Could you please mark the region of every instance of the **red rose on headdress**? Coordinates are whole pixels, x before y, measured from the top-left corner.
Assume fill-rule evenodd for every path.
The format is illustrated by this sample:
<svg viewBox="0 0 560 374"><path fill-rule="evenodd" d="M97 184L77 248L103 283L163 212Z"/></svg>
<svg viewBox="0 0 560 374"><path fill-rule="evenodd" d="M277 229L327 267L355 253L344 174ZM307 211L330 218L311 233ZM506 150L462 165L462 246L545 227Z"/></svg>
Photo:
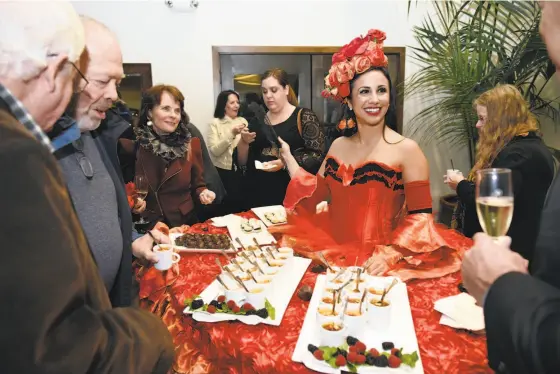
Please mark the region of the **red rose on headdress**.
<svg viewBox="0 0 560 374"><path fill-rule="evenodd" d="M356 74L361 74L366 71L371 67L371 62L367 56L355 56L352 60L352 61L354 68Z"/></svg>
<svg viewBox="0 0 560 374"><path fill-rule="evenodd" d="M338 83L336 75L336 69L331 69L331 70L326 78L328 80L328 84L327 85L331 87L334 87L338 85ZM335 64L334 66L336 66Z"/></svg>
<svg viewBox="0 0 560 374"><path fill-rule="evenodd" d="M386 66L386 57L383 52L383 49L378 45L377 47L370 51L366 52L366 56L368 57L370 61L372 66Z"/></svg>
<svg viewBox="0 0 560 374"><path fill-rule="evenodd" d="M345 83L350 81L354 76L354 72L352 64L346 61L345 61L338 63L336 66L336 72L335 72L337 80L340 83Z"/></svg>
<svg viewBox="0 0 560 374"><path fill-rule="evenodd" d="M343 48L342 50L334 54L333 55L332 60L332 64L335 64L346 60L346 57L344 53Z"/></svg>
<svg viewBox="0 0 560 374"><path fill-rule="evenodd" d="M339 86L337 94L342 98L348 97L350 94L350 86L349 82L345 82Z"/></svg>
<svg viewBox="0 0 560 374"><path fill-rule="evenodd" d="M347 58L351 58L357 54L358 48L359 50L363 43L363 39L360 37L356 37L348 44L344 47L343 46L342 50Z"/></svg>
<svg viewBox="0 0 560 374"><path fill-rule="evenodd" d="M368 36L369 36L373 39L377 39L375 40L379 43L381 43L386 39L386 35L383 31L375 29L370 29L368 32Z"/></svg>

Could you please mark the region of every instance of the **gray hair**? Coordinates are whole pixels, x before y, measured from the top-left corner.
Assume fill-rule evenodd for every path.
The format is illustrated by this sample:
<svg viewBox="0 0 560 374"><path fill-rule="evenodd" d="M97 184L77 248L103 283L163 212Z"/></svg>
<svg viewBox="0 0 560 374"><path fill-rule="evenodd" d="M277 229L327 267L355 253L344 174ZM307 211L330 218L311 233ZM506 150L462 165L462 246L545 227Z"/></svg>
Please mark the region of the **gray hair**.
<svg viewBox="0 0 560 374"><path fill-rule="evenodd" d="M37 1L33 2L19 1L0 1L0 76L8 76L25 80L33 79L47 66L49 57L60 55L67 55L69 61L74 62L78 60L85 46L85 36L83 27L79 17L70 3L66 1Z"/></svg>

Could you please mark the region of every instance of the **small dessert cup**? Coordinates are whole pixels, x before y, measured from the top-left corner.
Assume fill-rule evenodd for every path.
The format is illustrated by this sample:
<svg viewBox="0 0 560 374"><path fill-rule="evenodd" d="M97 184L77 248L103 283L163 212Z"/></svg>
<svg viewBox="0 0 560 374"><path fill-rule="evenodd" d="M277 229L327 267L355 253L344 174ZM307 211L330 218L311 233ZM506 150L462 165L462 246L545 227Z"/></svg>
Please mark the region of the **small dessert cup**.
<svg viewBox="0 0 560 374"><path fill-rule="evenodd" d="M339 317L340 309L340 305L337 305L334 309L334 314L333 311L333 305L331 304L324 303L320 303L317 309L316 316L317 323L320 325L329 321L336 317Z"/></svg>
<svg viewBox="0 0 560 374"><path fill-rule="evenodd" d="M341 268L337 266L332 266L332 271L329 267L327 270L327 274L326 272L327 277L327 281L329 281L329 282L336 277L341 270Z"/></svg>
<svg viewBox="0 0 560 374"><path fill-rule="evenodd" d="M226 298L226 302L227 301L233 300L238 306L241 302L245 300L246 296L246 292L240 287L238 288L225 290L224 294Z"/></svg>
<svg viewBox="0 0 560 374"><path fill-rule="evenodd" d="M249 293L245 292L246 296L246 297L245 301L249 303L256 309L260 309L264 308L265 304L266 295L265 291L265 287L263 287L259 285L256 285L250 288L249 289Z"/></svg>
<svg viewBox="0 0 560 374"><path fill-rule="evenodd" d="M293 249L289 247L281 247L277 249L280 256L284 256L288 258L291 257L293 257L294 253Z"/></svg>
<svg viewBox="0 0 560 374"><path fill-rule="evenodd" d="M391 302L384 299L382 303L379 297L373 297L368 301L367 308L368 324L378 330L385 330L389 327L391 320Z"/></svg>
<svg viewBox="0 0 560 374"><path fill-rule="evenodd" d="M367 322L367 317L364 306L363 304L361 311L359 306L359 302L357 303L348 303L344 316L342 318L347 329L348 334L354 337L364 330Z"/></svg>
<svg viewBox="0 0 560 374"><path fill-rule="evenodd" d="M320 346L336 347L344 343L345 337L348 335L344 324L337 316L333 318L329 318L325 321L319 325Z"/></svg>

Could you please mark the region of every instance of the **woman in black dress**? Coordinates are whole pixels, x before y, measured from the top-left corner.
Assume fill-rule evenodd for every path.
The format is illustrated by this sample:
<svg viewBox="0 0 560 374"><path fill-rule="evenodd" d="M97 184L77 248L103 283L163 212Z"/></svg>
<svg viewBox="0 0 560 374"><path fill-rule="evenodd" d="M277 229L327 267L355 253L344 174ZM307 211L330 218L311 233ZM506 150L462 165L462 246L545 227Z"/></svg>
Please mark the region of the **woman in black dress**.
<svg viewBox="0 0 560 374"><path fill-rule="evenodd" d="M306 170L314 174L318 171L326 152L326 145L323 129L316 115L309 109L299 107L295 93L289 84L287 73L281 69L271 69L263 74L261 86L263 98L268 110L263 123L256 118L249 122L249 128L242 131L240 141L236 149L236 154L234 158L240 167L245 170L244 193L246 200L247 208L274 205L282 205L290 178L283 162L279 156L279 137L290 145L299 164ZM255 168L255 160L263 163L264 170Z"/></svg>

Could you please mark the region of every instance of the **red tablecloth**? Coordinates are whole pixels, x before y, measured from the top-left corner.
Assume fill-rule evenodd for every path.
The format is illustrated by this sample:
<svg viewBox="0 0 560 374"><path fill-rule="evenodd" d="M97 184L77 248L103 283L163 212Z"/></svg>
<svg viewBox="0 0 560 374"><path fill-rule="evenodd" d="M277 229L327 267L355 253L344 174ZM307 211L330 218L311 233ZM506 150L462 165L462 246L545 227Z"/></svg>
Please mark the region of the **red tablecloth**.
<svg viewBox="0 0 560 374"><path fill-rule="evenodd" d="M279 327L263 325L250 326L237 322L202 323L182 314L184 300L202 292L215 278L219 271L214 254L183 254L180 263L163 278L162 273L152 268L141 268L139 271L141 306L161 316L173 336L176 347L176 358L173 370L177 373L231 373L239 374L262 373L312 373L303 364L292 362L291 358L307 310L308 302L302 301L294 294ZM408 285L409 298L425 374L482 373L493 373L487 365L485 337L439 325L440 314L433 309L434 302L443 297L457 294L460 275L454 274L439 279L411 281ZM224 233L225 229L216 228L208 224L199 224L192 228L192 232ZM303 285L314 286L317 275L308 270L297 289Z"/></svg>

